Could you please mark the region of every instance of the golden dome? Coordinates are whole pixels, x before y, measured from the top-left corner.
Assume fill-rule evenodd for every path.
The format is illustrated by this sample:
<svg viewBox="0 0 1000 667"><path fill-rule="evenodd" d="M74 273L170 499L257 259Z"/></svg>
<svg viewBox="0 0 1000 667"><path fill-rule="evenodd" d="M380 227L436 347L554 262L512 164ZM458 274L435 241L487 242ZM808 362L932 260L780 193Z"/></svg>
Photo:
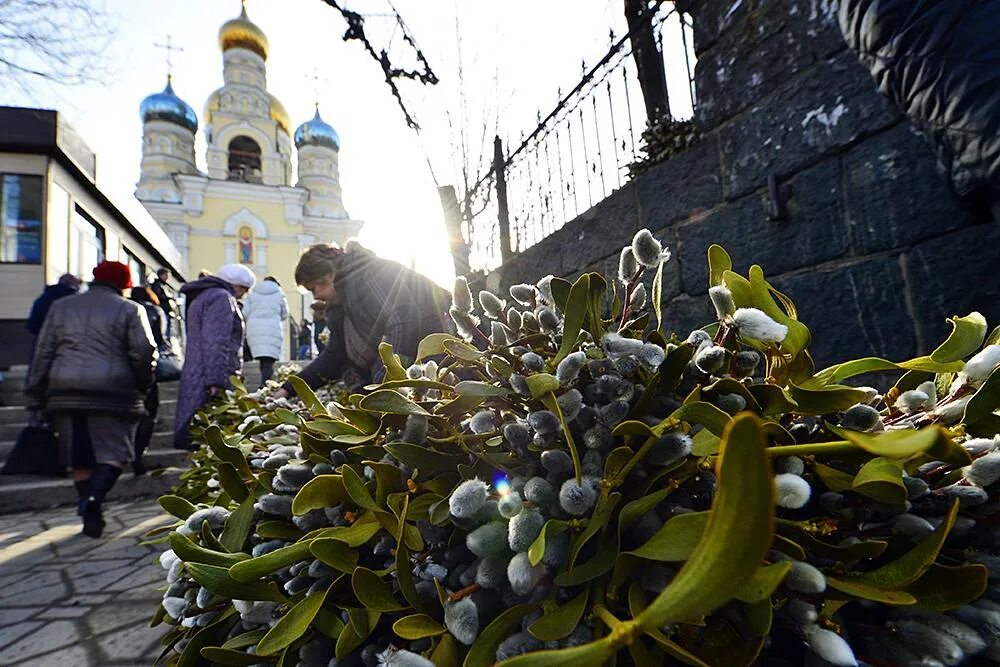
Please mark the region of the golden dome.
<svg viewBox="0 0 1000 667"><path fill-rule="evenodd" d="M219 45L224 52L230 48L242 48L247 49L257 54L266 60L268 55L269 45L267 38L261 29L249 20L244 6L239 17L228 21L221 26L219 33Z"/></svg>
<svg viewBox="0 0 1000 667"><path fill-rule="evenodd" d="M290 117L287 111L281 102L275 97L269 94L270 100L270 118L276 122L280 128L284 130L286 134L290 135Z"/></svg>

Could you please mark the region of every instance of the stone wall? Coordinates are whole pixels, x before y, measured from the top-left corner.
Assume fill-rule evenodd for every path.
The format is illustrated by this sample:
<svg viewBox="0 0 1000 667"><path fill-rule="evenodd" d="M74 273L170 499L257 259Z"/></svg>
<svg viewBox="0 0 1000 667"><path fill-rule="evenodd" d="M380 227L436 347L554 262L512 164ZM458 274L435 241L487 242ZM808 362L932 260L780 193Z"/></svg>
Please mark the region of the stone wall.
<svg viewBox="0 0 1000 667"><path fill-rule="evenodd" d="M665 267L664 294L667 328L684 333L712 318L707 295L707 246L718 242L729 251L739 272L759 263L777 288L791 295L814 334L813 352L818 365L870 354L898 359L929 352L949 330L944 318L977 309L994 325L1000 324L1000 279L990 277L1000 255L1000 226L983 216L977 217L954 195L937 171L931 148L876 90L869 74L846 47L836 23L836 0L704 0L691 2L697 55L698 120L704 140L638 177L540 243L520 253L486 279L491 288L536 279L549 273L570 278L587 269L614 275L619 250L639 228L648 227L671 248L674 257ZM768 174L775 174L787 196L787 218L776 221L769 218Z"/></svg>

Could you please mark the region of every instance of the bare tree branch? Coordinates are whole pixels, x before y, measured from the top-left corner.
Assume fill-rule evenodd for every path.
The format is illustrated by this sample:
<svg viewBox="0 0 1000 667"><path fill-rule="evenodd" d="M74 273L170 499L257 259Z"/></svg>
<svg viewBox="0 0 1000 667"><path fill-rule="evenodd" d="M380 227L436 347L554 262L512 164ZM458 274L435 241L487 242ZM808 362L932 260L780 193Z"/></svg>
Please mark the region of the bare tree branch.
<svg viewBox="0 0 1000 667"><path fill-rule="evenodd" d="M103 59L105 51L114 35L107 13L86 0L0 0L0 83L14 85L30 93L38 82L43 81L60 85L71 86L100 81L106 70Z"/></svg>

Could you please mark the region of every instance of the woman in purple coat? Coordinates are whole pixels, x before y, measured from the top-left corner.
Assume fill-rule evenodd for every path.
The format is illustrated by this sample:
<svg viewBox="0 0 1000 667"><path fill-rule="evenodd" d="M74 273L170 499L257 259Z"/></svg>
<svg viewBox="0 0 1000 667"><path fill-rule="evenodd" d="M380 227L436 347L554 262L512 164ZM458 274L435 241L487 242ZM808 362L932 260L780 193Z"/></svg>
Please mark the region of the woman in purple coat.
<svg viewBox="0 0 1000 667"><path fill-rule="evenodd" d="M245 324L237 300L253 287L256 280L252 271L244 265L229 264L222 267L217 273L186 284L180 290L186 299L187 343L176 409L174 447L180 449L195 450L190 433L190 422L200 407L230 386L229 377L241 369Z"/></svg>

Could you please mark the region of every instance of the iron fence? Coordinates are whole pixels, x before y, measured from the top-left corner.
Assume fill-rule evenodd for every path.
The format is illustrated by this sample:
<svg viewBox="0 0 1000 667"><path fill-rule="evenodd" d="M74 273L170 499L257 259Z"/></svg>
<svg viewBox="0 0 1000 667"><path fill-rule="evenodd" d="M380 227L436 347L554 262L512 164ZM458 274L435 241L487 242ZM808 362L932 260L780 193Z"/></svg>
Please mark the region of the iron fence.
<svg viewBox="0 0 1000 667"><path fill-rule="evenodd" d="M506 153L499 137L495 138L493 167L469 190L463 232L469 244L469 261L472 269L489 270L499 266L509 255L534 245L617 190L628 181L628 165L640 159L642 135L647 125L647 115L632 53L632 34L638 29L652 29L664 64L672 119L681 120L691 117L696 104L693 74L694 61L691 17L668 5L658 4L627 34L619 38L612 34L610 50L593 66L582 65L582 77L567 95L559 94L559 103L528 132L520 134L513 149Z"/></svg>

